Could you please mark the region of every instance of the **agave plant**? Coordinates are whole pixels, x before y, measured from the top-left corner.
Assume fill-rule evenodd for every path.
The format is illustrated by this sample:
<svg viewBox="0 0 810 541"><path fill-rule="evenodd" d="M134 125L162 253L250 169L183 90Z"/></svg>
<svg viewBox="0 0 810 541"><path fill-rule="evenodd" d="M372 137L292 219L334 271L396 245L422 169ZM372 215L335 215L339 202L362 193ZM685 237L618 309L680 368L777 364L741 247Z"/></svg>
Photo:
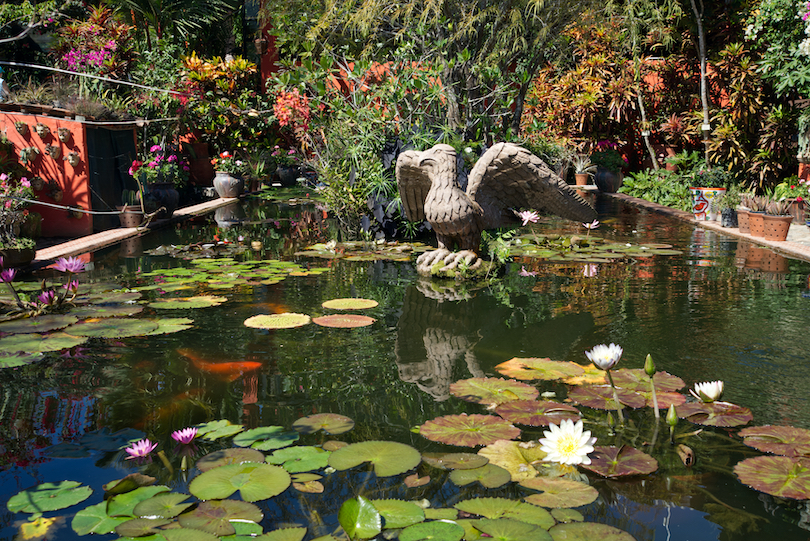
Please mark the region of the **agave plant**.
<svg viewBox="0 0 810 541"><path fill-rule="evenodd" d="M582 154L577 154L573 160L574 170L576 174L587 174L591 176L595 174L597 170L597 166L591 162L589 156Z"/></svg>
<svg viewBox="0 0 810 541"><path fill-rule="evenodd" d="M779 216L786 216L790 215L790 202L786 200L781 200L779 201L771 201L767 203L766 208L766 214L770 215Z"/></svg>

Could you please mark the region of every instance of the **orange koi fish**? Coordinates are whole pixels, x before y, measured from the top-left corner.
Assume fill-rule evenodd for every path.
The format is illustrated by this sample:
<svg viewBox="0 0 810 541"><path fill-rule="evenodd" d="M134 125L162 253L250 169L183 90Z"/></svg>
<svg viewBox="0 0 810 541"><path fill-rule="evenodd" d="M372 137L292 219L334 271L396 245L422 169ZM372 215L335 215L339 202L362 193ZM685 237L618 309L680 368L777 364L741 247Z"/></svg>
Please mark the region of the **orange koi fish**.
<svg viewBox="0 0 810 541"><path fill-rule="evenodd" d="M260 369L264 364L256 361L246 361L220 362L210 361L200 358L197 353L187 348L180 348L176 351L183 356L189 358L194 366L199 370L216 376L225 381L232 382L243 375Z"/></svg>

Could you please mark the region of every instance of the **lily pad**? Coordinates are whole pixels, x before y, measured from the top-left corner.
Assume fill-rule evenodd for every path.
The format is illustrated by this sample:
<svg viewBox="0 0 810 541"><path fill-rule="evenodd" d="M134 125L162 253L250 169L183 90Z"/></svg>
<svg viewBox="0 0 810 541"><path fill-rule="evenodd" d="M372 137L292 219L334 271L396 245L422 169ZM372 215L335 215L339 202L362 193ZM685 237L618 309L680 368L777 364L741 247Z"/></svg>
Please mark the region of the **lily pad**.
<svg viewBox="0 0 810 541"><path fill-rule="evenodd" d="M245 501L224 500L220 501L203 501L192 511L179 515L179 524L185 528L200 530L221 537L235 534L236 530L232 522L242 522L247 521L258 523L263 519L263 514L257 506Z"/></svg>
<svg viewBox="0 0 810 541"><path fill-rule="evenodd" d="M281 465L290 473L298 473L321 469L327 466L330 453L320 448L312 446L295 446L279 450L266 458L266 461L271 464Z"/></svg>
<svg viewBox="0 0 810 541"><path fill-rule="evenodd" d="M89 506L77 512L74 516L71 525L74 531L80 535L86 535L91 533L100 534L112 533L117 526L131 519L131 516L112 517L107 512L108 502L104 501L97 504Z"/></svg>
<svg viewBox="0 0 810 541"><path fill-rule="evenodd" d="M509 471L494 464L485 464L484 466L472 469L453 470L449 477L452 482L459 486L464 486L477 481L483 486L490 489L499 487L511 482L511 475Z"/></svg>
<svg viewBox="0 0 810 541"><path fill-rule="evenodd" d="M22 491L11 497L7 503L7 509L13 513L23 512L28 513L42 513L66 508L81 502L89 498L93 491L90 487L81 485L78 481L63 481L59 483L43 483L31 489Z"/></svg>
<svg viewBox="0 0 810 541"><path fill-rule="evenodd" d="M550 529L549 531L554 541L636 541L632 535L626 532L605 524L588 522L571 522L573 523L558 524Z"/></svg>
<svg viewBox="0 0 810 541"><path fill-rule="evenodd" d="M433 460L428 461L427 457L423 457L426 462L437 467L450 470L461 469L473 469L481 467L488 463L489 459L478 454L472 453L450 453Z"/></svg>
<svg viewBox="0 0 810 541"><path fill-rule="evenodd" d="M203 500L228 498L238 490L242 499L247 502L251 502L268 499L281 493L291 485L291 479L289 473L282 468L277 466L249 462L245 463L222 466L202 473L190 482L189 489L193 495Z"/></svg>
<svg viewBox="0 0 810 541"><path fill-rule="evenodd" d="M624 445L620 447L608 447L596 446L590 455L591 463L582 465L582 467L604 477L612 478L633 475L645 475L658 470L658 464L655 458L629 446Z"/></svg>
<svg viewBox="0 0 810 541"><path fill-rule="evenodd" d="M52 314L48 315L43 315L0 323L0 333L19 334L36 333L34 332L43 333L58 329L62 329L78 321L78 317L74 315L60 314Z"/></svg>
<svg viewBox="0 0 810 541"><path fill-rule="evenodd" d="M398 536L398 541L460 541L464 536L465 531L461 526L453 522L435 521L430 521L410 526L402 530Z"/></svg>
<svg viewBox="0 0 810 541"><path fill-rule="evenodd" d="M523 497L526 502L536 505L549 508L568 508L577 507L589 504L595 501L599 494L597 490L591 486L581 482L565 478L537 477L520 482L521 486L543 492L539 494L534 494Z"/></svg>
<svg viewBox="0 0 810 541"><path fill-rule="evenodd" d="M42 359L44 354L38 353L0 353L0 369L7 368L12 368L27 365Z"/></svg>
<svg viewBox="0 0 810 541"><path fill-rule="evenodd" d="M630 390L645 392L650 391L650 379L647 375L644 369L624 369L612 371L613 380L616 386ZM676 391L682 389L685 385L682 379L663 371L659 371L654 374L653 379L657 393Z"/></svg>
<svg viewBox="0 0 810 541"><path fill-rule="evenodd" d="M366 539L377 536L382 530L382 518L380 513L368 499L359 496L345 501L340 508L338 515L338 520L341 526L348 535L350 539Z"/></svg>
<svg viewBox="0 0 810 541"><path fill-rule="evenodd" d="M499 519L481 519L474 522L475 528L490 537L502 541L553 541L547 529L532 525L522 521L506 518Z"/></svg>
<svg viewBox="0 0 810 541"><path fill-rule="evenodd" d="M147 305L156 309L196 309L217 306L228 301L227 297L208 295L205 296L182 297L162 299L151 302Z"/></svg>
<svg viewBox="0 0 810 541"><path fill-rule="evenodd" d="M157 328L145 335L150 336L165 334L169 334L192 328L193 320L189 318L161 318L154 321L158 324Z"/></svg>
<svg viewBox="0 0 810 541"><path fill-rule="evenodd" d="M541 507L519 501L503 498L495 498L485 497L465 500L458 503L454 507L461 511L491 519L508 518L535 525L547 530L556 523L549 512Z"/></svg>
<svg viewBox="0 0 810 541"><path fill-rule="evenodd" d="M5 336L0 343L0 353L8 355L15 354L20 352L29 353L41 353L72 348L87 341L89 337L83 336L75 336L61 332L43 335L34 333Z"/></svg>
<svg viewBox="0 0 810 541"><path fill-rule="evenodd" d="M414 503L393 499L376 499L371 501L372 505L378 510L384 520L383 529L395 529L404 528L411 525L425 521L425 515L423 509Z"/></svg>
<svg viewBox="0 0 810 541"><path fill-rule="evenodd" d="M339 299L335 299L323 302L322 307L327 309L346 310L356 310L373 308L378 306L378 302L370 299L354 298L343 298Z"/></svg>
<svg viewBox="0 0 810 541"><path fill-rule="evenodd" d="M810 499L810 460L800 457L772 456L761 456L746 459L735 465L734 470L741 482L755 489L777 497L789 499L804 500Z"/></svg>
<svg viewBox="0 0 810 541"><path fill-rule="evenodd" d="M540 392L533 386L513 380L507 380L499 378L471 378L452 383L449 388L451 394L465 401L488 405L493 404L500 404L516 400L531 400L537 397Z"/></svg>
<svg viewBox="0 0 810 541"><path fill-rule="evenodd" d="M159 533L162 529L162 527L171 524L172 520L160 518L136 518L125 521L115 527L115 533L122 537L140 537Z"/></svg>
<svg viewBox="0 0 810 541"><path fill-rule="evenodd" d="M142 501L136 505L133 511L134 515L140 517L149 517L172 518L177 516L193 504L191 503L184 503L190 496L180 493L160 493L146 500Z"/></svg>
<svg viewBox="0 0 810 541"><path fill-rule="evenodd" d="M289 528L283 528L275 530L259 536L250 538L253 541L302 541L306 535L308 529L304 527L291 527Z"/></svg>
<svg viewBox="0 0 810 541"><path fill-rule="evenodd" d="M502 439L510 440L516 438L520 435L520 430L506 420L494 416L476 414L470 415L463 414L459 415L449 415L437 418L427 422L419 427L419 433L424 437L430 440L451 445L470 447L488 445Z"/></svg>
<svg viewBox="0 0 810 541"><path fill-rule="evenodd" d="M338 470L346 470L367 462L371 462L377 476L382 477L397 475L408 471L417 466L421 460L421 456L417 450L410 446L398 442L382 441L367 441L348 445L332 453L329 458L329 465Z"/></svg>
<svg viewBox="0 0 810 541"><path fill-rule="evenodd" d="M558 380L582 375L584 371L583 367L577 363L571 362L554 361L548 358L517 358L517 357L499 364L495 368L498 372L508 377L524 380Z"/></svg>
<svg viewBox="0 0 810 541"><path fill-rule="evenodd" d="M562 382L568 385L605 385L609 383L608 379L605 371L598 368L592 363L591 363L583 367L584 372L580 375L562 379Z"/></svg>
<svg viewBox="0 0 810 541"><path fill-rule="evenodd" d="M312 319L312 322L320 326L336 328L355 328L368 326L374 323L376 320L370 317L354 314L338 314L334 315L323 316Z"/></svg>
<svg viewBox="0 0 810 541"><path fill-rule="evenodd" d="M739 436L744 438L743 443L764 452L779 455L792 457L799 456L810 456L810 430L788 426L768 426L747 427L739 432Z"/></svg>
<svg viewBox="0 0 810 541"><path fill-rule="evenodd" d="M280 426L269 426L265 427L260 427L242 432L235 436L233 440L234 445L241 447L246 447L250 446L256 449L264 451L283 448L293 444L299 438L299 434L294 431L288 431Z"/></svg>
<svg viewBox="0 0 810 541"><path fill-rule="evenodd" d="M130 492L117 495L107 502L106 510L108 515L112 517L121 516L132 517L134 514L134 508L141 502L151 498L158 494L170 491L170 488L164 485L156 485L154 486L146 486L140 487Z"/></svg>
<svg viewBox="0 0 810 541"><path fill-rule="evenodd" d="M342 415L330 413L319 413L300 418L293 423L292 428L297 431L303 434L312 434L322 429L326 434L337 435L350 431L355 425L354 421L348 417Z"/></svg>
<svg viewBox="0 0 810 541"><path fill-rule="evenodd" d="M197 425L198 433L199 436L205 436L205 439L214 440L235 435L245 429L242 425L235 425L226 420L219 420Z"/></svg>
<svg viewBox="0 0 810 541"><path fill-rule="evenodd" d="M478 454L488 458L491 464L495 464L509 471L513 481L519 482L523 480L533 478L539 474L532 464L545 458L546 454L537 441L523 442L500 440L479 450Z"/></svg>
<svg viewBox="0 0 810 541"><path fill-rule="evenodd" d="M416 488L428 484L431 480L430 476L420 476L415 473L414 474L407 476L403 481L406 487L411 488Z"/></svg>
<svg viewBox="0 0 810 541"><path fill-rule="evenodd" d="M551 424L559 425L562 420L568 419L576 422L580 417L580 411L569 405L551 401L517 400L499 405L494 409L497 414L513 423L534 426L547 426Z"/></svg>
<svg viewBox="0 0 810 541"><path fill-rule="evenodd" d="M740 426L746 424L752 420L753 416L751 412L748 408L725 402L713 402L709 403L697 402L685 404L676 408L678 416L687 420L692 423L709 426L728 427Z"/></svg>
<svg viewBox="0 0 810 541"><path fill-rule="evenodd" d="M570 390L568 396L571 400L588 407L606 410L614 410L618 409L614 399L613 388L609 385L592 385L586 386L576 387ZM620 388L616 390L616 394L620 403L631 408L643 408L646 404L646 399L636 392Z"/></svg>
<svg viewBox="0 0 810 541"><path fill-rule="evenodd" d="M143 486L149 486L155 483L156 478L138 473L134 473L128 475L121 479L110 482L102 486L108 497L110 497L124 493L129 492Z"/></svg>
<svg viewBox="0 0 810 541"><path fill-rule="evenodd" d="M280 314L259 315L253 316L244 321L244 325L251 328L268 329L284 329L300 327L309 324L311 320L310 316L305 314L291 313L278 313Z"/></svg>
<svg viewBox="0 0 810 541"><path fill-rule="evenodd" d="M226 448L222 450L216 451L204 456L197 461L196 466L202 472L208 471L217 467L235 464L240 464L248 462L261 463L265 462L265 455L260 451L253 449Z"/></svg>
<svg viewBox="0 0 810 541"><path fill-rule="evenodd" d="M75 324L65 329L65 332L74 335L101 338L118 338L138 336L143 336L157 329L158 324L152 320L144 319L107 318L99 320L93 320Z"/></svg>
<svg viewBox="0 0 810 541"><path fill-rule="evenodd" d="M143 311L143 306L136 304L127 304L125 305L91 305L78 308L72 310L70 315L75 316L80 319L95 318L124 317L135 315Z"/></svg>

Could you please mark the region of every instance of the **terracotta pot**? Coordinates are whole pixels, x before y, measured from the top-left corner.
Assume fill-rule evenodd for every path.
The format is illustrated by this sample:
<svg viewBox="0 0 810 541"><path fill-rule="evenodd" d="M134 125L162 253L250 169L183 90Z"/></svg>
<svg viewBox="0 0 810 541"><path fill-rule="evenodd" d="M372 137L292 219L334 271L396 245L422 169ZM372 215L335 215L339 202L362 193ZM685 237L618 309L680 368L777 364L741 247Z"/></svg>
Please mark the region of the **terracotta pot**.
<svg viewBox="0 0 810 541"><path fill-rule="evenodd" d="M750 213L748 209L741 208L737 208L737 214L738 226L741 233L750 233L749 222L749 215Z"/></svg>
<svg viewBox="0 0 810 541"><path fill-rule="evenodd" d="M240 196L244 190L244 180L239 177L235 177L228 173L221 171L217 171L213 181L213 184L216 191L220 198L235 198Z"/></svg>
<svg viewBox="0 0 810 541"><path fill-rule="evenodd" d="M589 175L586 173L575 173L575 177L576 183L577 186L581 186L588 185Z"/></svg>
<svg viewBox="0 0 810 541"><path fill-rule="evenodd" d="M793 217L789 215L785 216L775 216L766 214L763 215L764 221L764 233L763 237L768 240L782 241L786 240Z"/></svg>
<svg viewBox="0 0 810 541"><path fill-rule="evenodd" d="M124 211L119 216L120 223L121 227L127 228L138 227L144 220L144 214L141 210L134 207L127 207L125 210L124 207L117 207L119 211Z"/></svg>
<svg viewBox="0 0 810 541"><path fill-rule="evenodd" d="M793 218L793 223L804 224L805 222L805 204L804 200L792 199L790 202L790 214Z"/></svg>
<svg viewBox="0 0 810 541"><path fill-rule="evenodd" d="M696 220L703 221L716 219L717 210L712 208L712 202L717 196L725 193L727 188L716 188L694 187L689 187L693 197L693 213Z"/></svg>
<svg viewBox="0 0 810 541"><path fill-rule="evenodd" d="M748 218L749 228L749 234L755 237L764 237L765 226L764 223L764 212L749 212Z"/></svg>

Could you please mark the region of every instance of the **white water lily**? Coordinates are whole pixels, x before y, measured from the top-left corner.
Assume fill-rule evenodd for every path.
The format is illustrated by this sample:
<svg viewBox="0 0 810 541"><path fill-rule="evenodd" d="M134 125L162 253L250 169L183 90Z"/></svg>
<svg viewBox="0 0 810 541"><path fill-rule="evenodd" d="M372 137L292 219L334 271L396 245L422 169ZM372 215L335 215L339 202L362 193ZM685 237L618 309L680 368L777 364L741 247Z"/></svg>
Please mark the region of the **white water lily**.
<svg viewBox="0 0 810 541"><path fill-rule="evenodd" d="M596 437L591 437L591 431L583 431L583 423L580 419L576 424L568 419L564 419L559 426L553 424L549 425L550 431L544 431L545 437L540 439L541 449L547 454L544 460L568 465L583 464L590 464L591 460L587 455L595 450L593 445L596 441Z"/></svg>
<svg viewBox="0 0 810 541"><path fill-rule="evenodd" d="M690 390L690 393L701 401L708 403L716 401L720 399L723 393L724 387L723 381L718 381L695 383L694 390Z"/></svg>
<svg viewBox="0 0 810 541"><path fill-rule="evenodd" d="M596 366L602 370L610 370L618 362L624 350L619 345L612 343L608 345L601 344L596 346L590 351L585 352L586 357Z"/></svg>

